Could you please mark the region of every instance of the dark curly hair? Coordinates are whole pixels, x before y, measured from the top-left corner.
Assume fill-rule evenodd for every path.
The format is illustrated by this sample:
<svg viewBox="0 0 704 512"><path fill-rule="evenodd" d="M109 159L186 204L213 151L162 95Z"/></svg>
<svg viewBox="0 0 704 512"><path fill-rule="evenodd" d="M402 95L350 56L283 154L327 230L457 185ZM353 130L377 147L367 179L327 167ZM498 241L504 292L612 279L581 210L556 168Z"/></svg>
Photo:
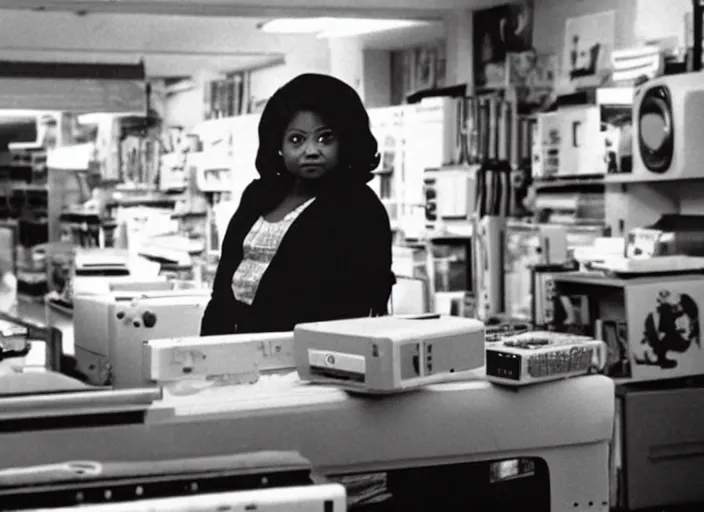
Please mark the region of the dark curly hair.
<svg viewBox="0 0 704 512"><path fill-rule="evenodd" d="M261 117L258 130L259 136L259 147L255 164L258 172L264 181L292 180L292 175L286 170L282 159L279 154L285 129L296 114L302 111L311 111L322 117L329 126L337 135L340 142L340 170L346 178L352 178L367 182L372 179L372 173L379 164L378 144L370 129L370 120L362 101L354 89L340 80L331 76L319 74L301 74L277 90L267 103Z"/></svg>

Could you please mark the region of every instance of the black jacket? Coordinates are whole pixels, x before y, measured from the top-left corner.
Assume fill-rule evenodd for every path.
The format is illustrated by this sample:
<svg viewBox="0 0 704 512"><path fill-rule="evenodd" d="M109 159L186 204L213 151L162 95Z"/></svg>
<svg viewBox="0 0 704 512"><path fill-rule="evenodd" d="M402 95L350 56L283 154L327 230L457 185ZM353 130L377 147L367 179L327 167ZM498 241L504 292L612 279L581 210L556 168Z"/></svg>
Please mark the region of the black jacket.
<svg viewBox="0 0 704 512"><path fill-rule="evenodd" d="M229 224L224 240L211 298L201 324L201 336L250 332L290 332L297 323L369 316L371 312L384 314L394 280L391 268L391 232L387 212L375 193L364 183L344 179L325 187L292 224L280 244L277 252L261 280L253 303L248 305L235 299L231 287L232 277L243 256L243 241L257 219L281 200L261 178L252 182L244 192L239 206Z"/></svg>

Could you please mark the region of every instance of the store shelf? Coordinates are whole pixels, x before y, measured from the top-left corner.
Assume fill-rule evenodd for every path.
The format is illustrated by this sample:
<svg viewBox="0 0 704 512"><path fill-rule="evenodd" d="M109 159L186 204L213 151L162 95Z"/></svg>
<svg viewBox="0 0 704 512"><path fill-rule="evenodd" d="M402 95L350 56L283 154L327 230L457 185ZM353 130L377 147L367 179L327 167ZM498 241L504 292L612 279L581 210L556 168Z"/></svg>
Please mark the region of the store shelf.
<svg viewBox="0 0 704 512"><path fill-rule="evenodd" d="M636 283L640 285L644 285L658 283L662 282L662 276L644 274L642 277L627 278L621 278L607 275L600 271L594 271L592 272L578 272L556 273L553 278L555 282L570 284L598 286L616 288L622 288L630 284ZM684 282L691 281L693 274L684 274L680 275L667 275L668 282Z"/></svg>
<svg viewBox="0 0 704 512"><path fill-rule="evenodd" d="M536 190L560 189L561 190L565 189L591 187L602 187L605 183L605 175L595 174L593 175L570 175L540 178L534 179L533 184Z"/></svg>

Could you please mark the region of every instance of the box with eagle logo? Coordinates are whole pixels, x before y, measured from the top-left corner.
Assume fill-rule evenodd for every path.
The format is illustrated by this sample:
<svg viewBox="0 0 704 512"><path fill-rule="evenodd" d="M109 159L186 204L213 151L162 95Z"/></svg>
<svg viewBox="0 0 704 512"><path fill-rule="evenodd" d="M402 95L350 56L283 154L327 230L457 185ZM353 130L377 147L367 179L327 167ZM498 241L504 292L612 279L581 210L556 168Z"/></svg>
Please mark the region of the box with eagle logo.
<svg viewBox="0 0 704 512"><path fill-rule="evenodd" d="M566 273L555 276L555 283L559 293L584 293L590 296L590 317L598 319L593 327L594 334L603 340L608 347L606 373L613 378L635 381L650 381L704 375L704 348L702 344L701 322L704 305L704 276L700 273L676 273L674 268L669 272L663 271L658 275L644 273L633 275L589 273Z"/></svg>

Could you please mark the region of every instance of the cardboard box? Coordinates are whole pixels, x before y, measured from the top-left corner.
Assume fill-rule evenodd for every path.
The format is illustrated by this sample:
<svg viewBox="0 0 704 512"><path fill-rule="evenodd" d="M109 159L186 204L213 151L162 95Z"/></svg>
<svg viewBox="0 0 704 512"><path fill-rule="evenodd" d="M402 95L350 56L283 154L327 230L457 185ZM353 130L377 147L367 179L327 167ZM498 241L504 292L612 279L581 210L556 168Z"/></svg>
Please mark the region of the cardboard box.
<svg viewBox="0 0 704 512"><path fill-rule="evenodd" d="M651 381L704 375L704 347L702 347L701 318L704 305L704 276L695 274L650 276L627 279L608 277L595 273L568 273L553 275L558 295L569 295L584 294L590 297L590 317L601 321L616 322L619 326L619 337L627 340L625 364L614 365L611 377L636 381Z"/></svg>

